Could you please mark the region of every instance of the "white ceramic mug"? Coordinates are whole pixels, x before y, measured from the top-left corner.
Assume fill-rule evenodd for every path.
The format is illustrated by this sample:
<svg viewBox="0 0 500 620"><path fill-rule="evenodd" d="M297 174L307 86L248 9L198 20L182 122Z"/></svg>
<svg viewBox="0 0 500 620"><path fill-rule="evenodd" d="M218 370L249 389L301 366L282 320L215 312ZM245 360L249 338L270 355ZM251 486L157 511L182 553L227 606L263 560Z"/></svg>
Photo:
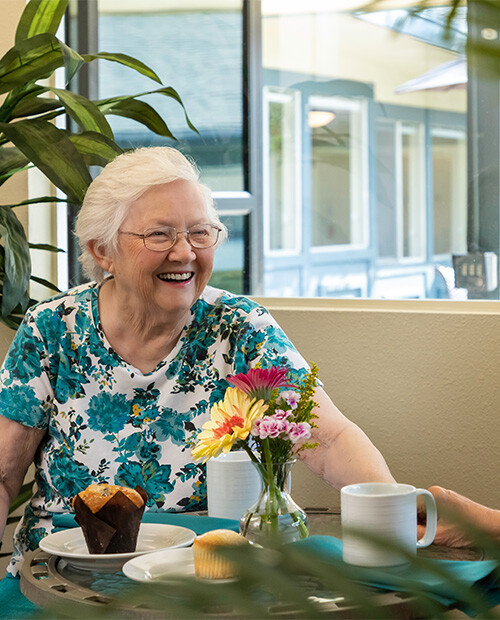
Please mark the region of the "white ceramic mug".
<svg viewBox="0 0 500 620"><path fill-rule="evenodd" d="M385 483L361 483L346 486L341 489L341 509L343 552L344 561L354 565L372 567L396 566L407 561L397 550L371 542L367 537L356 535L357 531L397 544L411 554L416 554L416 549L430 545L435 538L437 523L437 511L434 498L430 492L407 484ZM427 524L424 536L417 541L417 496L422 496L425 502L427 514Z"/></svg>
<svg viewBox="0 0 500 620"><path fill-rule="evenodd" d="M207 486L208 516L232 519L240 519L247 509L256 502L260 492L261 486L260 476L246 452L242 451L235 451L207 460Z"/></svg>

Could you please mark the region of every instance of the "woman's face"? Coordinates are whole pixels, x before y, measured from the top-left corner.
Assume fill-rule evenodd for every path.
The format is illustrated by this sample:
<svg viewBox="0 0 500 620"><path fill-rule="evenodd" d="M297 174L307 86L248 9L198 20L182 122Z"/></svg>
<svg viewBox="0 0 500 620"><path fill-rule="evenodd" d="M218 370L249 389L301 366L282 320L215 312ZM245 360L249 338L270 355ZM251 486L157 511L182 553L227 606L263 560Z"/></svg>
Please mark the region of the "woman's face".
<svg viewBox="0 0 500 620"><path fill-rule="evenodd" d="M145 247L142 238L124 234L118 234L118 251L110 259L108 270L114 277L116 286L136 305L143 306L145 311L156 308L176 313L182 313L188 310L199 297L208 282L212 272L215 248L198 249L191 246L184 235L179 234L173 247L165 251L151 251ZM184 231L196 224L210 223L207 216L201 191L195 183L183 180L176 181L152 187L141 196L131 207L128 215L119 230L142 234L148 230L163 226L171 226L180 231Z"/></svg>

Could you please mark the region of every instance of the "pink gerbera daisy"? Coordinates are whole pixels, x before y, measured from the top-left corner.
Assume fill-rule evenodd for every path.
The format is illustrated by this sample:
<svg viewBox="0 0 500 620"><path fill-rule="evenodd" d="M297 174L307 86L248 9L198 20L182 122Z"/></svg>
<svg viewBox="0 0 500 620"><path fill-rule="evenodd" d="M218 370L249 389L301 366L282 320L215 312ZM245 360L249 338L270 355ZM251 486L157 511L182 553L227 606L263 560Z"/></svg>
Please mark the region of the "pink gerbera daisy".
<svg viewBox="0 0 500 620"><path fill-rule="evenodd" d="M241 373L227 377L228 382L245 392L251 397L259 399L267 400L271 397L273 389L281 387L288 388L296 387L288 381L287 376L288 370L284 367L274 367L269 369L254 368L245 373Z"/></svg>

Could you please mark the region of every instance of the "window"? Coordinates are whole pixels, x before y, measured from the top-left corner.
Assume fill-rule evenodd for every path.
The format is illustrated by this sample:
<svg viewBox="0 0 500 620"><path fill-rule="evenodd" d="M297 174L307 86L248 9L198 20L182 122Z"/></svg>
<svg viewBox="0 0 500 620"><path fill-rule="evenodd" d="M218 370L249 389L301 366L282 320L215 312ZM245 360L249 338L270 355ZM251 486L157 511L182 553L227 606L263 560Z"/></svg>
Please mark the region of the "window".
<svg viewBox="0 0 500 620"><path fill-rule="evenodd" d="M384 120L379 123L377 134L378 227L379 235L378 246L380 262L386 261L425 260L425 186L424 129L421 124L400 121L390 122Z"/></svg>
<svg viewBox="0 0 500 620"><path fill-rule="evenodd" d="M366 107L362 102L336 97L329 98L313 96L309 98L308 121L311 137L312 164L311 177L312 195L311 206L312 228L312 245L316 247L349 245L367 246L368 238L367 178L366 170L367 135L365 121ZM318 117L318 112L325 114L324 121L320 123L314 122Z"/></svg>
<svg viewBox="0 0 500 620"><path fill-rule="evenodd" d="M181 108L169 100L152 101L165 116L179 141L175 144L199 163L205 181L215 190L218 207L233 229L236 238L215 270L237 272L238 287L258 295L424 298L452 295L453 277L448 277L446 290L436 293L437 272L452 273L456 255L500 253L500 243L494 233L500 225L500 168L498 164L500 91L497 76L492 80L488 61L469 62L465 54L468 18L481 37L481 19L491 27L500 22L500 9L484 17L477 2L457 9L451 36L445 36L447 8L430 6L418 15L406 8L363 11L355 0L339 3L316 0L209 0L205 2L161 0L138 9L134 1L99 0L99 49L119 49L152 64L165 82L177 88L200 135L187 131ZM114 126L123 145L170 143L125 120ZM99 77L102 97L109 86L117 93L122 79L119 68L108 65ZM498 298L498 287L487 290L487 298ZM139 76L136 89L144 88ZM481 292L470 290L469 299ZM234 282L228 272L225 282Z"/></svg>
<svg viewBox="0 0 500 620"><path fill-rule="evenodd" d="M463 254L467 252L467 181L463 173L466 168L466 137L464 132L436 126L431 129L432 147L432 158L434 233L434 246L433 250L435 255Z"/></svg>
<svg viewBox="0 0 500 620"><path fill-rule="evenodd" d="M298 107L299 103L299 92L282 90L265 87L263 95L264 99L264 119L263 151L264 161L263 167L264 203L264 252L277 254L296 253L300 250L301 242L301 143Z"/></svg>
<svg viewBox="0 0 500 620"><path fill-rule="evenodd" d="M98 45L99 50L117 50L138 58L154 69L165 85L174 87L181 96L191 120L201 134L197 135L187 127L182 108L172 99L159 95L154 95L144 99L159 111L180 143L183 152L193 157L201 171L203 179L214 191L244 191L245 187L243 166L244 140L242 95L243 89L243 21L241 0L225 4L228 8L220 9L216 1L203 10L197 8L198 3L186 0L179 11L167 0L158 0L148 7L136 2L116 2L112 0L99 0ZM157 87L154 82L115 63L101 63L99 70L99 97L152 90ZM166 144L166 140L132 120L116 117L111 119L111 124L119 142L124 147Z"/></svg>

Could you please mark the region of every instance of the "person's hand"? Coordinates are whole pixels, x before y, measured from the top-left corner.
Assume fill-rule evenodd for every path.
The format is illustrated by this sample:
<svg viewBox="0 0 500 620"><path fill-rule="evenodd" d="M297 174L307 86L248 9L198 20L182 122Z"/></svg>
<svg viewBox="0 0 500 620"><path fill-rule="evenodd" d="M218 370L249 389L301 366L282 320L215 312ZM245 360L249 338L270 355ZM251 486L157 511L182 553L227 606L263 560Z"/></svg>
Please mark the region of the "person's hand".
<svg viewBox="0 0 500 620"><path fill-rule="evenodd" d="M451 547L464 547L473 545L470 535L457 523L453 522L453 514L457 515L457 519L469 522L474 526L481 529L500 540L500 511L485 506L475 502L453 491L437 486L433 486L428 489L432 494L436 501L438 517L437 532L433 544ZM419 505L418 516L418 539L423 536L425 528L425 508Z"/></svg>

